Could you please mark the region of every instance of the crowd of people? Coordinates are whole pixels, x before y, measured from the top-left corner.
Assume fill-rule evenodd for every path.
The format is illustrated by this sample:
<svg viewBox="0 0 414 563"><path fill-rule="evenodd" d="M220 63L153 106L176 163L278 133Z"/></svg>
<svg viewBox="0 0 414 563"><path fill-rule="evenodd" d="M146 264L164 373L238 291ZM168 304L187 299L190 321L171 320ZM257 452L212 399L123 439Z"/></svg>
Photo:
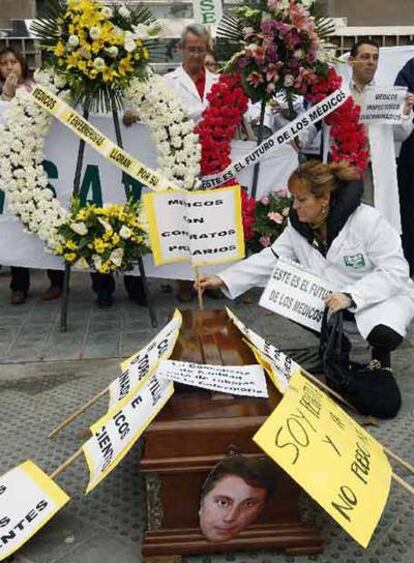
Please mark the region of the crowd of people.
<svg viewBox="0 0 414 563"><path fill-rule="evenodd" d="M264 285L279 257L293 258L319 275L328 278L337 289L326 300L327 307L334 311L346 309L353 315L361 334L372 347L374 357L385 366L390 366L390 352L399 345L414 314L414 288L409 276L414 270L414 173L414 135L413 131L414 79L414 58L403 67L395 82L408 88L401 125L395 126L395 138L403 143L398 163L402 224L402 248L400 237L375 208L371 166L361 181L357 170L345 164L324 164L318 161L310 161L300 166L291 176L288 187L293 200L288 227L272 246L215 276L202 278L198 285L203 290L222 290L232 299L253 285ZM189 116L197 123L208 103L208 94L218 78L218 63L211 48L209 32L202 26L194 23L184 29L179 45L183 63L163 77L182 102ZM348 88L358 103L362 103L367 87L374 84L379 57L379 47L373 40L359 40L351 50L349 62L352 66L352 78ZM33 85L26 62L22 56L12 49L5 49L0 54L1 98L9 102L20 89L30 90ZM11 267L11 304L24 304L29 289L30 277L28 268ZM111 275L92 274L92 286L97 295L97 304L102 307L111 306L114 281ZM140 277L124 276L126 289L130 297L139 304L146 304L145 296ZM43 296L45 300L59 298L62 290L63 276L61 271L47 270L50 286ZM268 108L273 117L268 123L271 133L285 124L288 117L277 101ZM178 298L182 301L190 301L195 293L191 282L179 282ZM363 266L359 269L348 268L343 256L357 254L362 257ZM126 111L123 124L131 127L139 119L139 115ZM306 109L299 99L294 107L298 114ZM255 108L251 105L249 111L254 124Z"/></svg>

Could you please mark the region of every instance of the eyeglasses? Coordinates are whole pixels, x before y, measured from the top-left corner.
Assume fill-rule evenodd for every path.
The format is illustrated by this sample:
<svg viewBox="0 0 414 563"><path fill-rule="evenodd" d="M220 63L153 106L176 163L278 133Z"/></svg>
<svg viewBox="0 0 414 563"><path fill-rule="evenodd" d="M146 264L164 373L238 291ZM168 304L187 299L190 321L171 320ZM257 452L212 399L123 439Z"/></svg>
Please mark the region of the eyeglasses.
<svg viewBox="0 0 414 563"><path fill-rule="evenodd" d="M204 48L194 47L185 47L184 49L193 55L204 55L207 51L208 50Z"/></svg>

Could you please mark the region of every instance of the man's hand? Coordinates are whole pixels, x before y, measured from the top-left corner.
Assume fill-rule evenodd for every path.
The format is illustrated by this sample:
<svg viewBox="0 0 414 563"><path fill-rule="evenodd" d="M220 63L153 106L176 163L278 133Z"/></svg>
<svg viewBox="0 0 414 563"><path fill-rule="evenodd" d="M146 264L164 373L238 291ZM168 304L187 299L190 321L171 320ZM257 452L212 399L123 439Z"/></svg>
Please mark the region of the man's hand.
<svg viewBox="0 0 414 563"><path fill-rule="evenodd" d="M124 115L123 116L123 124L128 127L139 121L139 116L136 112L130 111L125 111Z"/></svg>
<svg viewBox="0 0 414 563"><path fill-rule="evenodd" d="M351 305L351 300L348 296L343 293L332 293L325 298L325 304L329 309L330 311L335 312L345 309L349 308Z"/></svg>
<svg viewBox="0 0 414 563"><path fill-rule="evenodd" d="M412 93L407 93L403 110L403 114L405 115L409 115L413 110L414 102L414 94Z"/></svg>
<svg viewBox="0 0 414 563"><path fill-rule="evenodd" d="M216 276L210 276L208 277L202 277L199 279L195 281L194 285L195 289L201 289L202 292L206 289L218 289L224 287L225 287L225 285L223 281L220 277Z"/></svg>

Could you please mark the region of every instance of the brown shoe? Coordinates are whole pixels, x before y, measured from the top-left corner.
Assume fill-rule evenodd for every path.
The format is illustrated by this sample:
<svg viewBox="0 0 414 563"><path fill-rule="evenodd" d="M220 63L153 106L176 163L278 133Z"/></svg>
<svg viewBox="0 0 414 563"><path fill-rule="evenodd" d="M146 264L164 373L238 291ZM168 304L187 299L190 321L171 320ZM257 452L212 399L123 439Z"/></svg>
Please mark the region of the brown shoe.
<svg viewBox="0 0 414 563"><path fill-rule="evenodd" d="M60 287L55 285L52 285L42 294L41 299L44 301L49 301L57 299L61 297L62 293L62 291Z"/></svg>
<svg viewBox="0 0 414 563"><path fill-rule="evenodd" d="M11 304L14 305L23 304L26 300L26 296L27 296L26 292L17 290L12 292L10 300Z"/></svg>

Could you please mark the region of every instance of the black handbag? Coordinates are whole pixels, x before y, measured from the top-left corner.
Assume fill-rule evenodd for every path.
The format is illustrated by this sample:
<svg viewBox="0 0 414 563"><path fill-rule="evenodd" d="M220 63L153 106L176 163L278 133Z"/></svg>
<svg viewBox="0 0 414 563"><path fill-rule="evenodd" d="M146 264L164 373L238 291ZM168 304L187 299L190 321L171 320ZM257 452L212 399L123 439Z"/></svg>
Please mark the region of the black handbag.
<svg viewBox="0 0 414 563"><path fill-rule="evenodd" d="M384 419L392 418L396 416L401 406L401 394L396 381L390 369L382 368L380 363L376 360L371 361L368 365L355 362L349 360L350 344L343 331L343 311L329 314L326 308L323 320L320 338L320 354L323 364L327 385L340 394L362 414Z"/></svg>

